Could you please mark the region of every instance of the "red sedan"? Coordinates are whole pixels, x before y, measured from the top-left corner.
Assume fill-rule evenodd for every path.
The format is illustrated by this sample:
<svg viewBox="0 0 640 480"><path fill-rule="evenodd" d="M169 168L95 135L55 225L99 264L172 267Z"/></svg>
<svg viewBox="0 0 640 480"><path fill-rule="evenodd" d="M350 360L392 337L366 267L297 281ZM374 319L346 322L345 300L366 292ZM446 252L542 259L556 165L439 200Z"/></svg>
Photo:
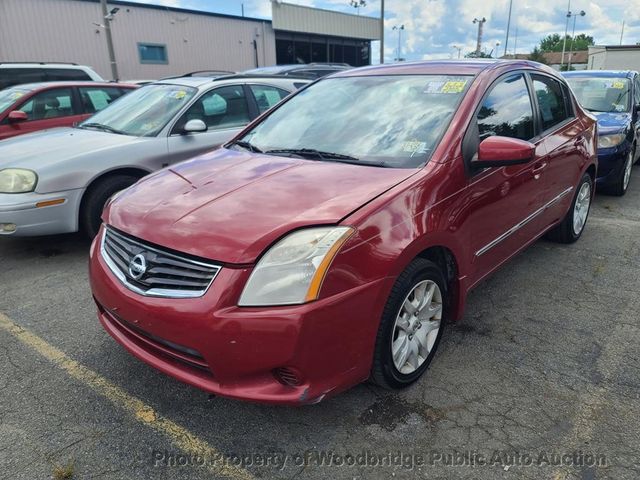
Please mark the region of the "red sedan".
<svg viewBox="0 0 640 480"><path fill-rule="evenodd" d="M0 140L23 134L56 127L68 127L87 118L137 86L125 84L77 81L75 82L48 82L18 85L0 91Z"/></svg>
<svg viewBox="0 0 640 480"><path fill-rule="evenodd" d="M224 148L153 174L117 196L103 212L104 224L91 250L90 279L101 322L106 330L132 354L169 375L215 394L254 401L291 404L314 403L367 379L389 388L407 387L425 372L435 353L447 322L461 319L468 292L501 265L544 234L562 243L573 243L581 236L588 216L597 164L595 119L579 106L563 79L550 68L527 61L460 61L401 64L350 70L318 81L261 116Z"/></svg>

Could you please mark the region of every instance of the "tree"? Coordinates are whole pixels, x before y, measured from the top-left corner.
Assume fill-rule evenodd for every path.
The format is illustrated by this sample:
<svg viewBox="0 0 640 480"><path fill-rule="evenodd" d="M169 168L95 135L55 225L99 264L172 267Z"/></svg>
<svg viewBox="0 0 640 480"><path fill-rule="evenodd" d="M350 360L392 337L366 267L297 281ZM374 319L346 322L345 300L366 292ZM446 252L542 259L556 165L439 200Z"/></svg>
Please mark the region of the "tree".
<svg viewBox="0 0 640 480"><path fill-rule="evenodd" d="M465 58L492 58L491 55L488 54L482 51L481 50L479 54L478 55L476 51L473 51L466 54L465 53Z"/></svg>
<svg viewBox="0 0 640 480"><path fill-rule="evenodd" d="M540 48L536 46L528 56L528 60L534 61L545 64L547 63L543 53Z"/></svg>
<svg viewBox="0 0 640 480"><path fill-rule="evenodd" d="M543 52L561 52L563 48L563 37L559 34L549 34L541 40L539 48ZM573 44L573 51L587 50L589 46L594 45L594 41L593 37L583 33L575 36ZM566 50L570 50L571 40L571 35L566 35Z"/></svg>

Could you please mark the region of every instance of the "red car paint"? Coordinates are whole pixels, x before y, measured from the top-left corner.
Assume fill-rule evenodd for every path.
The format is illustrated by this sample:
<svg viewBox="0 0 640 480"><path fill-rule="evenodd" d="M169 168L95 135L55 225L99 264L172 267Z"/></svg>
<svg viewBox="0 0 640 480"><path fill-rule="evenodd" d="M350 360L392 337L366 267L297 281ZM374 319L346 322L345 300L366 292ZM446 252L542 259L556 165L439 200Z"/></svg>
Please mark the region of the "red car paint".
<svg viewBox="0 0 640 480"><path fill-rule="evenodd" d="M272 403L299 404L316 402L368 379L381 312L397 277L413 259L430 248L449 254L454 266L451 281L450 320L460 320L468 292L484 278L559 222L569 209L573 196L565 193L575 189L584 173L596 174L595 121L572 100L575 117L554 130L519 144L522 156L534 150L534 158L525 164L489 168L471 176L463 160L462 145L467 127L487 89L502 75L518 70L540 72L561 80L552 70L531 62L432 62L368 68L346 72L338 75L471 74L476 76L427 165L417 169L395 169L309 161L221 149L152 175L125 192L104 210L104 223L146 242L221 263L223 267L204 297L187 299L149 298L126 289L111 273L100 253L100 233L91 248L90 277L102 324L129 352L165 373L204 390L229 397ZM286 233L305 226L339 224L356 228L334 259L324 280L318 300L301 305L281 307L238 307L239 297L260 255ZM206 370L184 365L150 338L159 338L201 352ZM272 370L288 366L303 379L299 386L282 385ZM541 214L482 254L482 249L545 204ZM510 139L494 138L488 145L494 152L509 145Z"/></svg>
<svg viewBox="0 0 640 480"><path fill-rule="evenodd" d="M139 87L135 85L101 82L77 81L61 82L45 82L36 84L18 85L13 87L30 91L16 99L14 103L0 112L0 140L24 134L57 127L69 127L91 116L94 112L88 112L79 95L78 87L98 87L115 88L123 90L131 90ZM17 111L31 100L35 96L45 92L63 88L71 88L73 93L72 104L73 111L68 115L32 120L27 120L16 122L9 118L11 112Z"/></svg>

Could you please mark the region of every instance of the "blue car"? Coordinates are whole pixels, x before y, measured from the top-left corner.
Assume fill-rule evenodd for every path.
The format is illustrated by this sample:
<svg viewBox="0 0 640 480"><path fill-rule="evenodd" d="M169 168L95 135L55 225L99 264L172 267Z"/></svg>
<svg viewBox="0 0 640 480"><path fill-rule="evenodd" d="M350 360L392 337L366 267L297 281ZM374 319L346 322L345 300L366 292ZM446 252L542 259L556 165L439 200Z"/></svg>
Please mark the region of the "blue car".
<svg viewBox="0 0 640 480"><path fill-rule="evenodd" d="M633 71L584 70L563 73L581 105L597 118L598 128L598 161L597 184L600 189L611 194L621 196L625 194L628 187L632 168L640 156L640 94L640 73Z"/></svg>

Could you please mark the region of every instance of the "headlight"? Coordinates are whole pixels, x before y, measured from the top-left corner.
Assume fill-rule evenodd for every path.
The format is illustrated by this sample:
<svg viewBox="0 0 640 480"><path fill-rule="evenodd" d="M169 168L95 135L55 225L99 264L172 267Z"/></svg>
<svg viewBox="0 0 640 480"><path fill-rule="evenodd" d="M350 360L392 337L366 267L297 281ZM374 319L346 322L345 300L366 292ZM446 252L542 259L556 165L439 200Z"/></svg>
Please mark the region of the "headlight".
<svg viewBox="0 0 640 480"><path fill-rule="evenodd" d="M0 170L0 193L24 193L33 191L35 188L37 180L37 175L32 170L9 168Z"/></svg>
<svg viewBox="0 0 640 480"><path fill-rule="evenodd" d="M337 252L354 230L349 227L317 227L297 231L290 234L274 245L260 260L253 271L244 289L239 302L239 306L259 306L300 304L317 299L326 272Z"/></svg>
<svg viewBox="0 0 640 480"><path fill-rule="evenodd" d="M598 137L598 148L608 148L616 146L623 142L627 136L624 134L614 134L612 135L602 135Z"/></svg>

